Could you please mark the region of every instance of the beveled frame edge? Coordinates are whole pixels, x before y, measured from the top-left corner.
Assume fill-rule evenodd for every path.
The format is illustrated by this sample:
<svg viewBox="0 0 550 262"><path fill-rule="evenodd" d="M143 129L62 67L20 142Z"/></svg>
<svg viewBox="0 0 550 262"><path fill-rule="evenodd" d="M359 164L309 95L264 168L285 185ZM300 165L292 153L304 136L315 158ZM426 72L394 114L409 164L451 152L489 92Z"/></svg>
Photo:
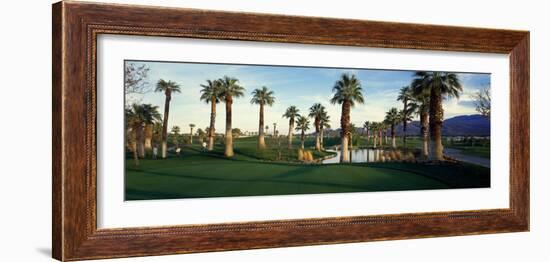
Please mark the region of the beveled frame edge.
<svg viewBox="0 0 550 262"><path fill-rule="evenodd" d="M52 257L62 261L167 254L338 243L524 231L529 229L529 32L505 30L351 20L197 10L191 9L105 4L66 1L54 4L52 10L52 129L52 174ZM96 42L98 34L118 34L302 43L454 51L505 53L510 55L510 208L486 210L304 219L255 222L115 229L96 229L96 160L95 105Z"/></svg>

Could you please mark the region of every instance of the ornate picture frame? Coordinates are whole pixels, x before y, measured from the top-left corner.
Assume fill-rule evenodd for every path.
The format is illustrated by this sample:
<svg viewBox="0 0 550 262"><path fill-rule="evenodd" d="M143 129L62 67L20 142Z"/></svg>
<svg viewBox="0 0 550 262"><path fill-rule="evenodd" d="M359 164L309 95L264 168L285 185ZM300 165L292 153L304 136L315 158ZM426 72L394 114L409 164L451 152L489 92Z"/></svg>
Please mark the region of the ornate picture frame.
<svg viewBox="0 0 550 262"><path fill-rule="evenodd" d="M246 249L433 237L529 231L529 31L521 31L351 20L198 10L191 9L105 4L64 1L53 5L52 92L53 204L52 237L53 257L62 261ZM509 208L468 211L440 212L283 220L252 222L107 229L97 229L97 191L96 110L97 37L101 34L152 36L331 45L508 54L510 62L510 176Z"/></svg>

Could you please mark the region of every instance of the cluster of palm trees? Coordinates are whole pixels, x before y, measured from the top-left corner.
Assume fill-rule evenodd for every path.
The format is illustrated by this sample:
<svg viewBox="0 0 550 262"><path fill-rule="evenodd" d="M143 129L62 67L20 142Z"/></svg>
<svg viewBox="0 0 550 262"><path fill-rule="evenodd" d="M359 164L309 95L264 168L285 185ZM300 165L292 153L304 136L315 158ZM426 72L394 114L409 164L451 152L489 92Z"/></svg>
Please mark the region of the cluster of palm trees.
<svg viewBox="0 0 550 262"><path fill-rule="evenodd" d="M157 84L154 92L164 92L165 96L165 100L164 117L161 117L157 107L150 104L139 104L135 103L125 109L127 140L128 145L132 149L136 166L139 164L139 158L144 158L147 152L152 151L152 141L154 136L160 135L161 145L161 155L164 159L167 153L168 125L168 117L171 98L173 93L181 93L181 88L177 83L160 79ZM174 130L178 132L179 130Z"/></svg>
<svg viewBox="0 0 550 262"><path fill-rule="evenodd" d="M289 119L288 142L288 149L292 149L293 145L293 134L295 130L300 132L300 148L305 149L305 137L306 133L310 128L311 123L309 118L313 118L313 125L315 129L315 150L320 151L324 151L323 139L324 135L324 131L326 128L330 128L330 117L326 111L326 107L319 103L315 103L309 108L309 112L307 116L301 115L299 109L293 105L288 107L282 117Z"/></svg>
<svg viewBox="0 0 550 262"><path fill-rule="evenodd" d="M462 86L456 74L441 72L426 72L422 71L415 73L409 86L404 87L400 90L397 100L403 102L403 109L392 108L386 113L385 118L382 122L365 122L363 126L367 133L368 140L372 136L374 140L374 146L382 144L383 135L387 141L387 133L389 128L392 141L392 147L396 148L396 127L402 123L403 133L403 146L407 144L407 123L411 121L416 114L420 117L421 133L424 143L422 150L424 155L434 160L443 160L443 149L441 141L441 131L443 119L442 100L446 97L458 97L462 91ZM181 88L177 83L161 79L157 83L155 91L165 93L164 117L159 116L158 107L147 104L135 104L126 109L127 128L130 145L134 150L134 158L144 157L146 151L151 149L151 137L161 129L161 157L165 159L167 150L168 126L168 118L172 94L181 92ZM200 100L211 105L210 124L206 131L208 139L208 150L214 150L215 132L216 106L222 101L225 105L225 122L226 126L224 138L224 155L231 158L234 154L233 143L232 114L232 106L234 99L243 97L245 90L236 78L225 76L214 80L208 80L202 85ZM341 162L350 162L349 149L352 133L356 130L350 119L351 110L355 105L364 103L363 89L360 82L354 74L342 74L332 87L333 95L329 102L341 105L340 127L341 147ZM310 127L310 117L313 121L313 126L315 130L315 149L319 151L324 150L323 143L323 133L326 128L330 128L330 118L324 106L318 102L310 107L307 116L300 114L300 110L295 106L289 106L283 116L289 120L288 141L288 148L292 149L294 129L301 132L301 149L304 149L305 136ZM259 105L259 124L257 149L262 150L266 148L265 139L264 109L275 104L274 91L264 87L252 91L250 103ZM191 140L195 125L191 124Z"/></svg>
<svg viewBox="0 0 550 262"><path fill-rule="evenodd" d="M412 121L414 115L418 115L420 119L420 129L423 142L422 151L422 155L426 158L432 160L443 160L443 148L441 138L442 134L441 132L444 112L442 102L444 98L458 98L462 92L462 86L456 74L443 72L428 72L420 71L415 73L410 85L401 88L397 100L403 102L403 109L399 110L395 107L386 112L385 119L381 122L365 122L364 126L367 130L367 137L370 130L374 140L374 145L378 144L376 140L379 136L381 145L382 132L386 133L389 126L392 142L392 147L396 149L396 127L401 123L402 129L403 146L406 147L407 143L407 123Z"/></svg>
<svg viewBox="0 0 550 262"><path fill-rule="evenodd" d="M158 133L158 123L162 117L158 111L158 107L150 104L132 104L131 106L125 109L127 141L128 145L132 150L134 160L136 165L139 164L139 158L144 158L147 151L152 150L152 138L156 130Z"/></svg>

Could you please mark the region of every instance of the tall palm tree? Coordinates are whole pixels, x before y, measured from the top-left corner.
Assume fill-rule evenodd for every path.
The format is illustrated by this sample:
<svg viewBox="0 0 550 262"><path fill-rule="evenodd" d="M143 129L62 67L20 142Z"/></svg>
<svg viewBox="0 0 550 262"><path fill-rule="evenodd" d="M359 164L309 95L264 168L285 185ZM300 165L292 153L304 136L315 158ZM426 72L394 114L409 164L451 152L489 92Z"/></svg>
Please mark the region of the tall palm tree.
<svg viewBox="0 0 550 262"><path fill-rule="evenodd" d="M220 98L221 82L218 80L206 80L207 83L204 85L201 84L202 89L201 90L201 95L200 100L204 101L211 104L210 125L207 133L208 137L208 149L209 151L213 150L214 146L215 136L215 128L216 108L216 104L220 102Z"/></svg>
<svg viewBox="0 0 550 262"><path fill-rule="evenodd" d="M275 101L274 92L268 89L268 88L264 86L260 89L256 89L252 91L251 104L257 104L260 106L259 115L259 131L257 147L259 149L265 149L266 145L265 146L264 129L264 107L265 105L269 106L273 105ZM266 125L266 130L268 127Z"/></svg>
<svg viewBox="0 0 550 262"><path fill-rule="evenodd" d="M429 142L429 131L428 133L429 125L429 94L424 92L419 94L415 95L414 100L417 105L415 112L419 116L421 128L420 128L422 140L423 140L422 153L423 157L427 159L429 155L429 150L428 146Z"/></svg>
<svg viewBox="0 0 550 262"><path fill-rule="evenodd" d="M232 106L234 98L243 97L245 89L238 84L238 79L227 76L225 76L219 80L221 82L220 89L220 99L223 100L226 106L226 119L225 142L225 148L224 155L227 157L232 157L234 154L233 146L232 125Z"/></svg>
<svg viewBox="0 0 550 262"><path fill-rule="evenodd" d="M161 148L161 157L166 159L167 153L167 143L168 127L169 111L171 98L173 93L181 93L180 85L172 81L167 81L160 79L157 83L155 90L155 92L164 92L165 96L165 103L163 121L162 143Z"/></svg>
<svg viewBox="0 0 550 262"><path fill-rule="evenodd" d="M415 73L412 83L413 93L416 95L423 93L429 93L429 127L430 141L429 158L432 160L443 160L443 147L441 139L442 133L441 134L444 116L443 118L444 113L442 105L442 100L445 98L458 98L462 92L462 86L457 74L453 73L439 72L430 72L420 71Z"/></svg>
<svg viewBox="0 0 550 262"><path fill-rule="evenodd" d="M309 126L310 122L308 118L303 116L299 116L297 119L297 125L296 130L302 131L301 132L301 149L304 149L305 136L305 132L309 129Z"/></svg>
<svg viewBox="0 0 550 262"><path fill-rule="evenodd" d="M324 130L327 128L331 128L330 123L330 117L326 111L323 111L323 113L321 117L320 126L320 144L321 150L324 150Z"/></svg>
<svg viewBox="0 0 550 262"><path fill-rule="evenodd" d="M190 144L193 144L193 130L196 125L191 123L190 125L189 123L190 131Z"/></svg>
<svg viewBox="0 0 550 262"><path fill-rule="evenodd" d="M348 142L350 131L350 113L351 109L356 103L360 104L364 103L361 84L355 75L342 74L341 78L336 82L333 88L334 95L330 100L332 104L342 104L341 117L341 162L350 162L348 151Z"/></svg>
<svg viewBox="0 0 550 262"><path fill-rule="evenodd" d="M294 127L295 119L300 116L299 111L299 109L295 106L291 106L289 107L288 107L283 115L283 117L288 118L289 120L288 142L288 148L291 149L292 147L292 143Z"/></svg>
<svg viewBox="0 0 550 262"><path fill-rule="evenodd" d="M314 125L316 133L315 148L317 151L321 151L321 140L320 136L321 126L321 120L323 116L326 112L325 107L319 103L316 103L310 107L309 112L309 117L313 118L314 120Z"/></svg>
<svg viewBox="0 0 550 262"><path fill-rule="evenodd" d="M386 114L384 121L390 126L392 143L392 148L396 148L396 135L395 128L397 124L401 121L401 117L398 112L397 108L394 107L389 110Z"/></svg>
<svg viewBox="0 0 550 262"><path fill-rule="evenodd" d="M412 90L409 86L405 86L400 89L400 90L399 94L397 98L397 101L402 101L403 103L403 107L402 111L404 112L404 116L405 116L402 121L403 135L403 146L406 147L406 142L407 136L406 132L407 130L407 126L406 115L409 114L409 103L413 98Z"/></svg>

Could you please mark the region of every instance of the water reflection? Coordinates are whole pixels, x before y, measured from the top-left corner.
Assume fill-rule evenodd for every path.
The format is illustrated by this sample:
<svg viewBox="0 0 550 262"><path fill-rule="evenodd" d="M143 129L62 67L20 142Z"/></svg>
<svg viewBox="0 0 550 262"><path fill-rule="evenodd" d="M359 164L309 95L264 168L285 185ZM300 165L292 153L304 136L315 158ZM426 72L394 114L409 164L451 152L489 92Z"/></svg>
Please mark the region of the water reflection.
<svg viewBox="0 0 550 262"><path fill-rule="evenodd" d="M392 161L411 160L415 160L415 155L411 152L404 152L400 150L382 149L355 149L350 151L350 156L351 162L356 163L381 162ZM341 152L334 150L329 150L330 152L334 152L337 154L333 157L328 159L323 160L322 163L325 164L340 163L340 158Z"/></svg>

